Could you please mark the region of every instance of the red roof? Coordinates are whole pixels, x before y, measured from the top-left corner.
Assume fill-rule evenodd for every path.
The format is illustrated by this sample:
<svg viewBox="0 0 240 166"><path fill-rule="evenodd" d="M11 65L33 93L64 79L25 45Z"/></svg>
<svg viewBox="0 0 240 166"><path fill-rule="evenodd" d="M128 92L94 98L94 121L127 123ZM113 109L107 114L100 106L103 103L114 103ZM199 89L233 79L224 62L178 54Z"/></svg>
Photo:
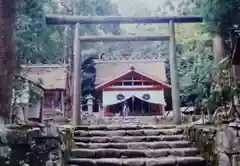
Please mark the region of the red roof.
<svg viewBox="0 0 240 166"><path fill-rule="evenodd" d="M145 73L138 70L136 70L134 66L130 66L128 71L123 73L122 74L117 76L117 77L111 79L101 84L96 86L96 89L101 89L101 88L106 86L114 82L127 75L133 72L142 76L154 82L156 82L166 87L170 87L170 85L163 81L155 78L146 74Z"/></svg>

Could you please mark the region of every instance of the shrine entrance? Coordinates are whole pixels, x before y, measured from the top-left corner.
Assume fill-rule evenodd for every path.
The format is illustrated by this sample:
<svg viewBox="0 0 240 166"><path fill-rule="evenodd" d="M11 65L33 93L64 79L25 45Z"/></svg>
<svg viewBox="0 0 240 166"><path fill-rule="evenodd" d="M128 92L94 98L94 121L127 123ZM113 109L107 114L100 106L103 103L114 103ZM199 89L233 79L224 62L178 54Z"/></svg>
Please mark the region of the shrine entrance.
<svg viewBox="0 0 240 166"><path fill-rule="evenodd" d="M160 116L164 114L164 106L160 104L149 103L149 102L141 100L136 97L132 97L123 102L112 105L107 106L105 111L104 114L106 116L145 116L160 115ZM128 111L125 113L123 112Z"/></svg>
<svg viewBox="0 0 240 166"><path fill-rule="evenodd" d="M75 29L73 51L74 56L73 89L73 97L72 104L73 102L72 118L73 124L78 125L81 123L81 99L81 85L82 79L81 66L82 62L81 51L81 42L112 42L135 41L158 41L169 40L169 58L170 66L171 88L173 109L175 112L174 120L176 125L181 123L180 106L180 94L178 78L177 71L176 50L175 29L174 24L179 23L202 22L203 18L201 17L153 17L131 17L109 16L79 16L57 15L48 15L46 18L46 23L49 24L54 25L66 24L70 25L75 24ZM81 24L127 24L129 23L145 23L149 24L156 23L165 23L169 24L169 36L113 36L80 36L80 28Z"/></svg>

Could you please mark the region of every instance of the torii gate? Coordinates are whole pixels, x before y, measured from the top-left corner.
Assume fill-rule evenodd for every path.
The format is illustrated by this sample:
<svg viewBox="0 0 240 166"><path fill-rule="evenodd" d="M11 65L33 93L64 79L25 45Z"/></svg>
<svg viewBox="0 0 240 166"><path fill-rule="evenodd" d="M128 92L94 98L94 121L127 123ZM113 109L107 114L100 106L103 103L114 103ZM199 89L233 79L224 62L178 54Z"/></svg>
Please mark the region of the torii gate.
<svg viewBox="0 0 240 166"><path fill-rule="evenodd" d="M58 15L47 15L46 18L46 23L50 25L75 25L75 31L73 51L74 53L74 70L73 93L73 113L72 117L73 125L80 125L81 121L81 79L82 75L81 70L81 42L100 42L98 41L107 42L111 42L134 41L156 41L169 40L170 42L169 47L170 59L169 57L170 67L171 87L172 101L174 113L174 121L176 125L181 124L180 105L180 96L179 83L177 71L176 60L176 49L175 32L174 23L194 23L203 21L203 17L139 17L132 17L110 16L80 16ZM169 23L169 36L88 36L80 37L79 31L80 27L80 24L121 24L138 23L145 23L149 24L156 23Z"/></svg>

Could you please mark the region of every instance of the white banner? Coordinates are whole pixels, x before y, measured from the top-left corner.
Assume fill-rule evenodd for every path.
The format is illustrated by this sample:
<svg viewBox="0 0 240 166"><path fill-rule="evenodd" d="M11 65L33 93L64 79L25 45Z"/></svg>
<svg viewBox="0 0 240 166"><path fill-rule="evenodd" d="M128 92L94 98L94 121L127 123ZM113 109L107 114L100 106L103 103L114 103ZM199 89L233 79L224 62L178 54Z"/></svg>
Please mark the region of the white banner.
<svg viewBox="0 0 240 166"><path fill-rule="evenodd" d="M166 105L166 103L164 97L164 92L160 90L144 90L142 91L107 91L103 92L103 106L113 105L124 101L132 97L133 96L141 100L151 103L155 104L159 104Z"/></svg>
<svg viewBox="0 0 240 166"><path fill-rule="evenodd" d="M148 91L134 91L134 96L141 100L151 103L155 104L159 104L166 105L166 103L164 97L164 92L159 90L150 91L152 90Z"/></svg>
<svg viewBox="0 0 240 166"><path fill-rule="evenodd" d="M133 96L131 92L132 91L104 91L103 94L103 106L113 105L124 101L132 97Z"/></svg>

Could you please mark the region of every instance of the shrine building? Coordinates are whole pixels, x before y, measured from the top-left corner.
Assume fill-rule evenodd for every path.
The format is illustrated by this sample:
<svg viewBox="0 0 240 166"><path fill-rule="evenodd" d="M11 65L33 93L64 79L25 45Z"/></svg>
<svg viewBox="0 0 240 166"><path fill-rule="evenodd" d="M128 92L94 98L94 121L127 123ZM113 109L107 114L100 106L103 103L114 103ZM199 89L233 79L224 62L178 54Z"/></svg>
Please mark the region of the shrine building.
<svg viewBox="0 0 240 166"><path fill-rule="evenodd" d="M34 105L36 106L31 106L31 111L28 112L31 112L30 118L40 118L41 120L52 119L56 118L57 116L57 112L59 111L64 114L68 112L69 106L69 101L71 97L70 92L71 83L68 77L68 65L50 64L29 64L25 65L22 65L21 76L25 78L42 87L43 91L43 95L39 101Z"/></svg>
<svg viewBox="0 0 240 166"><path fill-rule="evenodd" d="M165 71L164 61L162 60L152 61L154 60L140 60L134 61L128 60L130 61L96 61L96 90L99 94L98 99L101 104L101 108L99 107L104 113L104 116L113 116L117 114L122 114L124 104L128 106L129 113L127 114L130 116L143 116L160 115L164 115L165 108L166 104L164 97L164 91L171 87L167 82Z"/></svg>

